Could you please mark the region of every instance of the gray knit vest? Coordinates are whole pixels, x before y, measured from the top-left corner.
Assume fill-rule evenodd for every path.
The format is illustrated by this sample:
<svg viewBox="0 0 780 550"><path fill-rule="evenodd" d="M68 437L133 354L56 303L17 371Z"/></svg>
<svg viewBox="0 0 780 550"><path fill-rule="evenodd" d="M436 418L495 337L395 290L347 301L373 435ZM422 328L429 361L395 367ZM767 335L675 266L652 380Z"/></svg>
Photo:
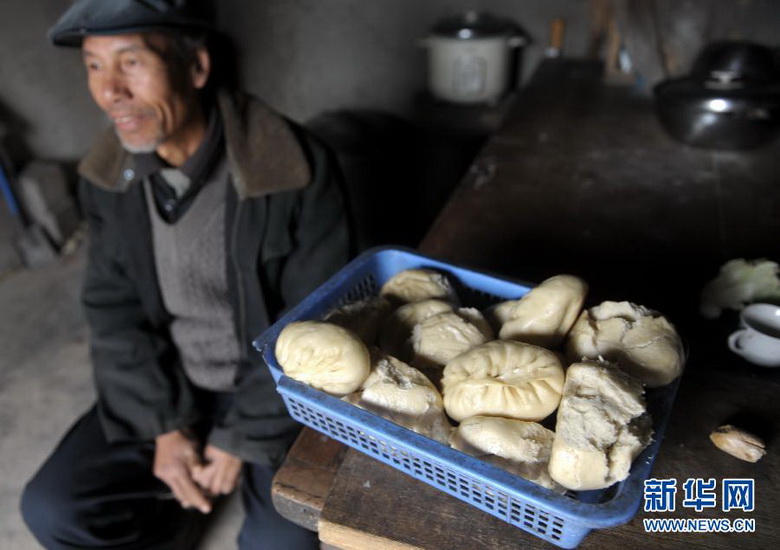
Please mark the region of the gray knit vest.
<svg viewBox="0 0 780 550"><path fill-rule="evenodd" d="M225 200L229 179L227 164L223 159L180 219L172 224L166 223L160 216L154 201L150 182L146 179L145 188L152 229L154 254L159 283L165 307L173 317L171 333L180 355L185 372L192 383L199 387L213 391L229 391L235 389L235 380L240 351L228 295L225 241Z"/></svg>

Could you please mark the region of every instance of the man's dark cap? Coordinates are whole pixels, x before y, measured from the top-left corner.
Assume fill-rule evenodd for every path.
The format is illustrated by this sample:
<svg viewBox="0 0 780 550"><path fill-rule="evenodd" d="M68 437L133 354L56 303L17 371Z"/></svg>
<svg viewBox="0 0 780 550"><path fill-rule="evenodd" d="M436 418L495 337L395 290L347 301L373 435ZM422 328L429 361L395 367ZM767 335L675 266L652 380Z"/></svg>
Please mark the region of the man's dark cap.
<svg viewBox="0 0 780 550"><path fill-rule="evenodd" d="M207 0L76 0L47 34L53 44L60 46L80 47L85 36L96 35L111 35L156 30L195 30L210 31L215 29L213 3Z"/></svg>

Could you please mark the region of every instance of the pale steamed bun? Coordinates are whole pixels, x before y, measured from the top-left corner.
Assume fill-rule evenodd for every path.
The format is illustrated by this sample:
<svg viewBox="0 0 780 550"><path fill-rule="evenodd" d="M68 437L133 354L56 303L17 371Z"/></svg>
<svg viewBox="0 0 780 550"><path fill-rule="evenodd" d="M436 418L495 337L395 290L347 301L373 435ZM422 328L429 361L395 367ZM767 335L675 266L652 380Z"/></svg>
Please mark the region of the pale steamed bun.
<svg viewBox="0 0 780 550"><path fill-rule="evenodd" d="M383 284L380 290L380 295L390 300L396 304L401 304L431 299L440 299L453 302L457 300L455 292L446 276L432 269L419 268L400 271Z"/></svg>
<svg viewBox="0 0 780 550"><path fill-rule="evenodd" d="M558 356L552 351L533 345L514 341L494 340L472 349L456 357L445 366L442 381L445 408L450 417L458 421L477 415L502 416L531 421L539 421L551 414L559 404L564 378L564 371Z"/></svg>
<svg viewBox="0 0 780 550"><path fill-rule="evenodd" d="M681 338L668 320L659 313L642 306L625 301L620 302L606 301L582 312L569 334L566 343L566 351L570 361L577 361L583 358L596 359L600 357L618 364L620 368L640 380L649 387L658 387L668 384L681 374L684 366L684 352Z"/></svg>
<svg viewBox="0 0 780 550"><path fill-rule="evenodd" d="M649 444L652 432L640 382L621 371L613 365L604 362L585 361L571 365L567 371L563 395L558 412L549 468L552 479L571 490L591 490L605 488L628 477L632 461Z"/></svg>
<svg viewBox="0 0 780 550"><path fill-rule="evenodd" d="M385 321L381 327L379 337L379 346L388 353L405 361L410 361L413 357L413 352L411 340L414 327L430 317L441 313L454 311L451 303L440 299L429 299L403 305L394 311Z"/></svg>
<svg viewBox="0 0 780 550"><path fill-rule="evenodd" d="M435 366L442 367L457 356L493 338L492 330L479 311L473 308L461 308L455 311L444 312L428 317L415 326L412 332L411 342L414 355L413 364L421 366Z"/></svg>
<svg viewBox="0 0 780 550"><path fill-rule="evenodd" d="M288 324L281 332L275 345L275 357L287 376L333 395L340 397L356 390L369 374L370 368L370 359L367 347L353 332L333 324L319 321L302 321Z"/></svg>
<svg viewBox="0 0 780 550"><path fill-rule="evenodd" d="M372 365L371 372L355 392L343 398L346 401L437 441L447 444L451 429L451 425L445 414L441 395L431 382L421 372L397 359L375 348L371 350Z"/></svg>
<svg viewBox="0 0 780 550"><path fill-rule="evenodd" d="M494 317L500 326L499 337L503 339L517 340L549 348L554 348L560 345L582 310L588 288L584 280L576 276L563 274L548 278L518 300L504 302L497 305L493 310Z"/></svg>
<svg viewBox="0 0 780 550"><path fill-rule="evenodd" d="M560 493L565 492L564 488L550 478L548 464L555 433L537 423L492 416L474 416L466 419L454 430L450 439L451 446L479 459L497 466L540 485Z"/></svg>

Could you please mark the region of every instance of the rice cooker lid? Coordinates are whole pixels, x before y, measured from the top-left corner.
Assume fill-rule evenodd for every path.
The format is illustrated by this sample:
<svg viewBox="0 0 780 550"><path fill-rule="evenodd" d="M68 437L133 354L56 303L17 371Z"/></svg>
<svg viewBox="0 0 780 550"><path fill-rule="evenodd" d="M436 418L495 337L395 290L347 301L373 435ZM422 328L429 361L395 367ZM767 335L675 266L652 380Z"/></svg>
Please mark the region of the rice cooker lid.
<svg viewBox="0 0 780 550"><path fill-rule="evenodd" d="M466 40L470 39L487 38L510 35L514 33L516 29L510 21L485 13L473 11L469 11L461 14L443 19L432 28L432 34L436 36Z"/></svg>

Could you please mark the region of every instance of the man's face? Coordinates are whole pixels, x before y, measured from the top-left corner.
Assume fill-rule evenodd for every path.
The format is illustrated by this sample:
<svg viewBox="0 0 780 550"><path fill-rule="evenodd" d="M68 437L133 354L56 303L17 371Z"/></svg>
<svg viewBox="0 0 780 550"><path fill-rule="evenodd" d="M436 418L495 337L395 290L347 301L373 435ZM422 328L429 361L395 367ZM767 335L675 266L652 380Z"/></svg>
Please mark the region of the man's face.
<svg viewBox="0 0 780 550"><path fill-rule="evenodd" d="M194 112L197 108L197 89L205 84L194 71L184 67L172 67L164 57L169 46L166 37L158 34L128 34L107 36L89 36L84 39L82 49L84 61L87 71L89 89L94 100L113 122L117 134L125 148L131 152L152 152L161 147L185 143L190 137Z"/></svg>

